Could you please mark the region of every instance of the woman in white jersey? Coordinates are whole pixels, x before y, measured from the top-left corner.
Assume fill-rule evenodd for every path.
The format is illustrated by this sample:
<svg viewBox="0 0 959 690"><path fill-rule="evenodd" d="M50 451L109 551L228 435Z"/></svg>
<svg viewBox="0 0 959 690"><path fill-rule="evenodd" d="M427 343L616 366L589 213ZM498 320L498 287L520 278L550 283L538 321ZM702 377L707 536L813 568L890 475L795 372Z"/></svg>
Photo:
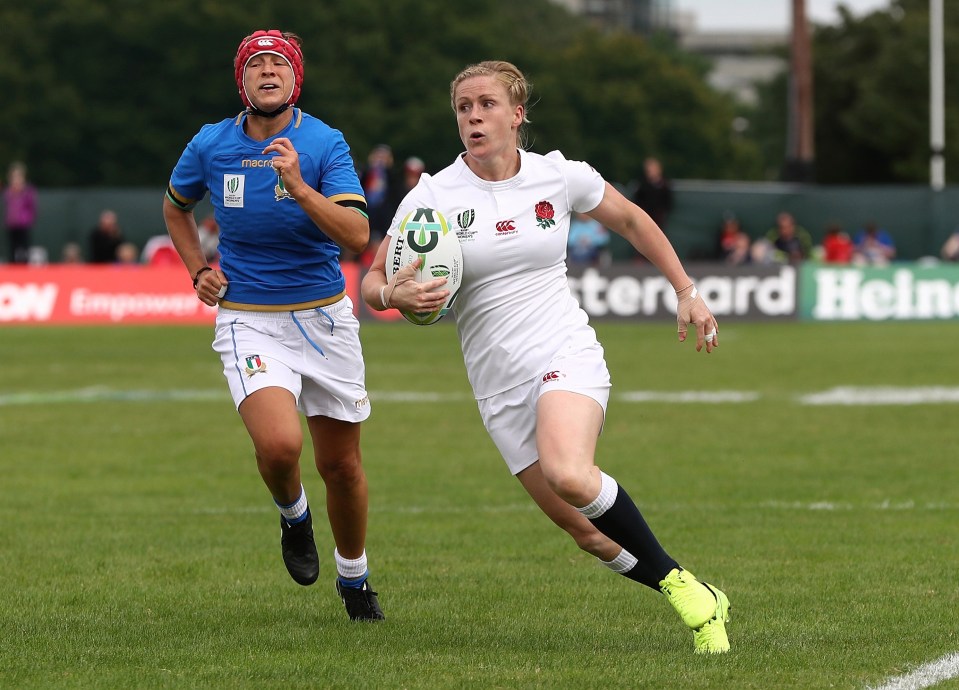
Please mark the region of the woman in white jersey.
<svg viewBox="0 0 959 690"><path fill-rule="evenodd" d="M390 234L408 211L418 207L436 208L455 221L464 256L463 282L454 307L467 372L486 428L513 473L540 508L584 550L596 556L612 570L664 594L693 632L697 653L721 653L730 649L725 628L730 603L724 594L681 568L661 547L628 494L593 462L609 396L610 381L601 345L571 293L566 280L565 252L571 214L581 211L624 237L665 275L678 294L679 341L685 341L689 324L696 328L696 351L718 347L717 323L658 226L585 163L565 160L557 151L543 157L520 148L530 86L521 72L509 62L490 61L468 66L451 82L451 100L465 152L437 175L424 175L398 208ZM387 237L362 283L362 297L372 309L398 308L428 313L448 297L444 278L417 284L410 266L386 281Z"/></svg>
<svg viewBox="0 0 959 690"><path fill-rule="evenodd" d="M234 59L235 80L245 108L239 115L203 127L184 150L172 174L163 209L168 231L191 277L198 298L209 306L219 305L214 344L240 416L252 440L258 469L280 513L282 558L291 577L302 586L314 583L320 573L311 512L301 481L299 461L303 443L300 412L306 417L316 466L325 483L327 512L335 544L336 586L351 620L381 620L384 616L366 575L367 485L360 454L360 425L370 414L358 326L338 259L340 245L355 252L366 246L369 235L365 199L342 133L295 107L303 81L303 56L299 36L274 30L260 30L242 39ZM192 208L208 192L220 230L220 266L209 266L201 246Z"/></svg>

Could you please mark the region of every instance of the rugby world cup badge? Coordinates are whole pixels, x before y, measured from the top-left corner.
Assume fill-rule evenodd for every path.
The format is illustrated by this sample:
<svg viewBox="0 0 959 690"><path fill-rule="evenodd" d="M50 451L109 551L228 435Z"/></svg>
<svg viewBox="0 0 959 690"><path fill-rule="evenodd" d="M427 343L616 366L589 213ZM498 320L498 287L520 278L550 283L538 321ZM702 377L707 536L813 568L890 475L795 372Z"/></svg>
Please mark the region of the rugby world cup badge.
<svg viewBox="0 0 959 690"><path fill-rule="evenodd" d="M223 203L225 207L234 208L244 208L244 200L245 175L229 174L225 174L223 181Z"/></svg>

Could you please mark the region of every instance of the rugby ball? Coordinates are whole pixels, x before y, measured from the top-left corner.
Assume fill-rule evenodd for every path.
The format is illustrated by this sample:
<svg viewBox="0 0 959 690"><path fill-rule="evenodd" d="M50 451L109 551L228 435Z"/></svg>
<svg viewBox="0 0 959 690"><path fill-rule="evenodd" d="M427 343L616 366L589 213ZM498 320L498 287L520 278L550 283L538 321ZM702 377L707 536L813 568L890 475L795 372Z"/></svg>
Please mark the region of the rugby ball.
<svg viewBox="0 0 959 690"><path fill-rule="evenodd" d="M391 279L402 268L413 263L418 257L424 260L414 277L419 282L425 282L438 278L446 278L447 282L443 288L450 291L449 297L439 309L431 312L417 313L400 310L405 319L416 325L430 325L440 320L452 307L462 281L463 261L461 248L457 237L443 214L435 209L419 208L408 213L400 223L395 233L391 236L386 259L387 278Z"/></svg>

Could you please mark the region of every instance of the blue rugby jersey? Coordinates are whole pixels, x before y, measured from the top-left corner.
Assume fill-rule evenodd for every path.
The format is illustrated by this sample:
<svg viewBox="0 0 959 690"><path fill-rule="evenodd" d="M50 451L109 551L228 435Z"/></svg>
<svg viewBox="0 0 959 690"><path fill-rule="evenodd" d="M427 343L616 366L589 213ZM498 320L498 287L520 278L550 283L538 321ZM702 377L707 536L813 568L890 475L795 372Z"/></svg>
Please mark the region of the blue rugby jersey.
<svg viewBox="0 0 959 690"><path fill-rule="evenodd" d="M339 265L339 248L288 194L271 164L274 154L261 154L270 141L256 141L243 132L244 113L237 117L204 126L185 149L173 171L167 196L179 208L190 209L209 192L219 230L220 265L230 284L225 299L238 304L273 305L309 302L330 297L345 289L345 280ZM299 164L303 180L333 202L356 207L365 212L365 198L343 133L296 108L290 124L275 136L289 138L299 155Z"/></svg>

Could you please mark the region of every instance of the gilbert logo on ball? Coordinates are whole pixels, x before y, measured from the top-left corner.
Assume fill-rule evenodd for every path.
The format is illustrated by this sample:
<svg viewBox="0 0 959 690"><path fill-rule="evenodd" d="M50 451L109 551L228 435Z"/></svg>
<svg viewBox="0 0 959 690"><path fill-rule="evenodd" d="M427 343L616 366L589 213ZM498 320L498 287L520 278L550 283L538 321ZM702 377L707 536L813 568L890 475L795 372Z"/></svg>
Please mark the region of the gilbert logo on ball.
<svg viewBox="0 0 959 690"><path fill-rule="evenodd" d="M414 278L419 282L426 282L438 278L445 278L447 283L439 289L449 290L450 294L442 306L435 311L419 313L400 311L407 320L417 325L429 325L435 323L448 313L453 304L461 283L463 265L462 252L456 233L452 230L446 218L440 211L430 208L417 208L407 214L399 225L395 234L391 236L387 259L387 276L390 280L396 272L420 258L422 262Z"/></svg>

